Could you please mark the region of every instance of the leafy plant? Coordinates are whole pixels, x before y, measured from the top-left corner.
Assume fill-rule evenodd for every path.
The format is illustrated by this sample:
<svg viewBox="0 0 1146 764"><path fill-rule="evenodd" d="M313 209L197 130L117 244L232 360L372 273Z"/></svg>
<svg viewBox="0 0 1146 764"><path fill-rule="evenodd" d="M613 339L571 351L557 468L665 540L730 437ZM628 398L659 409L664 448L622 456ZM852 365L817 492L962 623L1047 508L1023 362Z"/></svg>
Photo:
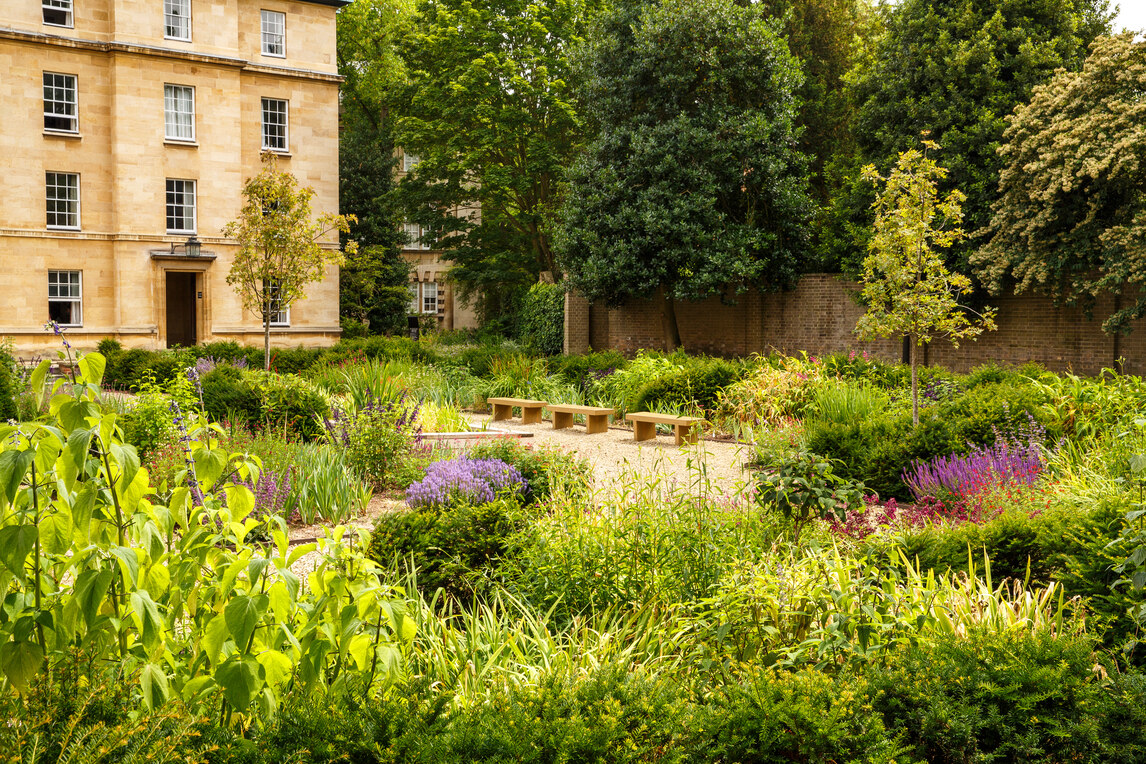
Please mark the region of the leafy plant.
<svg viewBox="0 0 1146 764"><path fill-rule="evenodd" d="M759 482L756 497L761 504L775 506L792 523L793 543L797 544L803 527L813 519L845 519L848 509L860 506L865 491L863 484L847 480L834 472L832 461L806 451L784 456L766 468Z"/></svg>
<svg viewBox="0 0 1146 764"><path fill-rule="evenodd" d="M344 523L354 518L365 509L372 495L370 487L361 480L341 452L327 444L302 444L296 452L297 462L291 474L291 489L284 502L285 517L293 519L305 525L311 525L320 520L335 524Z"/></svg>

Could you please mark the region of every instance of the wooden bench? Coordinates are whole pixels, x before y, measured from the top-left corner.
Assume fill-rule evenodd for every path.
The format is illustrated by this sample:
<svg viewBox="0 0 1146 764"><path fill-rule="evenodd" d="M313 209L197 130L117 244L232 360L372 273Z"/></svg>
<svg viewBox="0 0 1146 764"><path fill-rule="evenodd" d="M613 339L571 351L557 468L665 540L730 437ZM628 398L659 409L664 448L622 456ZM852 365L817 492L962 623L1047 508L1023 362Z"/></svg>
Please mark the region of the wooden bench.
<svg viewBox="0 0 1146 764"><path fill-rule="evenodd" d="M609 417L615 413L614 409L610 408L568 404L550 404L546 407L553 413L553 430L572 428L574 415L584 415L586 419L586 433L591 434L605 432L608 428Z"/></svg>
<svg viewBox="0 0 1146 764"><path fill-rule="evenodd" d="M686 442L693 443L697 441L699 426L703 419L694 417L681 417L650 412L637 412L626 414L625 419L634 422L634 440L639 442L656 438L656 424L673 425L675 436L675 444L679 446Z"/></svg>
<svg viewBox="0 0 1146 764"><path fill-rule="evenodd" d="M511 418L513 408L518 407L522 409L522 420L524 424L536 424L542 422L542 408L548 405L546 401L510 398L489 398L488 402L492 405L493 412L491 421L498 421Z"/></svg>

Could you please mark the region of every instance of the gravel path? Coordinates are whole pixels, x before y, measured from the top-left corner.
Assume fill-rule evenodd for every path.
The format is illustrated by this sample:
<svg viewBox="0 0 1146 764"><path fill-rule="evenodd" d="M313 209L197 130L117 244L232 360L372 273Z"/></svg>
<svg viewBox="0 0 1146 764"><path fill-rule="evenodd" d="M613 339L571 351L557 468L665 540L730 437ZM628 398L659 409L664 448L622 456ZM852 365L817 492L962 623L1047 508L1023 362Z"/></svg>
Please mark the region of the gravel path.
<svg viewBox="0 0 1146 764"><path fill-rule="evenodd" d="M677 447L671 434L659 434L653 441L635 442L631 428L612 426L607 432L589 435L580 424L571 429L553 430L551 422L527 425L517 418L491 423L488 415L469 414L468 418L474 431L484 427L533 435L522 440L527 444L552 443L566 450L575 451L588 460L594 473L594 486L599 495L605 492L627 493L635 481L658 481L694 484L699 480L707 480L711 489L727 495L738 494L749 477L742 465L753 455L752 446L729 442L701 439L697 444ZM346 524L351 527L371 529L381 513L405 510L405 503L397 493L375 496L361 515ZM304 543L325 534L326 525L291 527L290 537L294 543ZM291 569L304 578L317 564L318 552L312 552L300 558ZM463 450L478 440L457 440L445 442L456 450Z"/></svg>

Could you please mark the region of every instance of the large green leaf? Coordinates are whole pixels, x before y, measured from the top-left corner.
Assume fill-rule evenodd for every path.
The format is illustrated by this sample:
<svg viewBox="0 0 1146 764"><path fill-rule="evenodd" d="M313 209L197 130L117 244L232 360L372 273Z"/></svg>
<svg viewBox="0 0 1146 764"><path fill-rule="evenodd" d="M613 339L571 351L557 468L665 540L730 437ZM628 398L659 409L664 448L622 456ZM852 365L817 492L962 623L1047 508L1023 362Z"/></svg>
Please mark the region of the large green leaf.
<svg viewBox="0 0 1146 764"><path fill-rule="evenodd" d="M89 570L82 573L76 578L75 587L75 598L79 604L81 613L90 629L98 616L100 607L104 600L115 573L110 569L105 569L99 570Z"/></svg>
<svg viewBox="0 0 1146 764"><path fill-rule="evenodd" d="M223 689L225 698L237 712L244 712L255 695L261 688L265 680L265 670L255 658L248 656L244 657L235 655L226 660L215 672L215 680Z"/></svg>
<svg viewBox="0 0 1146 764"><path fill-rule="evenodd" d="M0 489L3 493L5 507L13 501L26 474L35 457L35 452L31 450L10 450L0 453Z"/></svg>
<svg viewBox="0 0 1146 764"><path fill-rule="evenodd" d="M0 668L8 680L17 688L22 691L26 689L42 664L44 658L43 651L37 643L30 641L11 641L0 645Z"/></svg>
<svg viewBox="0 0 1146 764"><path fill-rule="evenodd" d="M164 704L169 696L169 684L167 675L161 667L154 663L148 663L143 668L140 675L140 682L144 704L150 711Z"/></svg>
<svg viewBox="0 0 1146 764"><path fill-rule="evenodd" d="M54 555L61 554L71 546L72 536L72 525L70 512L67 506L60 502L56 504L56 510L42 518L39 525L39 531L42 548L46 554Z"/></svg>
<svg viewBox="0 0 1146 764"><path fill-rule="evenodd" d="M87 352L80 358L78 363L79 369L84 380L90 384L99 386L102 381L106 366L106 360L103 355L97 352Z"/></svg>
<svg viewBox="0 0 1146 764"><path fill-rule="evenodd" d="M226 619L223 614L215 614L207 624L201 635L200 644L205 654L213 665L219 664L224 645L229 635Z"/></svg>
<svg viewBox="0 0 1146 764"><path fill-rule="evenodd" d="M34 546L38 534L36 526L29 524L7 526L0 529L0 561L21 581L25 580L24 562Z"/></svg>
<svg viewBox="0 0 1146 764"><path fill-rule="evenodd" d="M256 597L244 596L235 597L224 609L224 615L228 629L237 646L241 650L245 650L250 638L267 608L269 598L265 595L260 595Z"/></svg>
<svg viewBox="0 0 1146 764"><path fill-rule="evenodd" d="M153 601L149 593L143 590L138 590L131 593L130 600L135 620L141 634L141 640L148 653L152 653L162 642L164 635L164 623L160 615L157 604Z"/></svg>

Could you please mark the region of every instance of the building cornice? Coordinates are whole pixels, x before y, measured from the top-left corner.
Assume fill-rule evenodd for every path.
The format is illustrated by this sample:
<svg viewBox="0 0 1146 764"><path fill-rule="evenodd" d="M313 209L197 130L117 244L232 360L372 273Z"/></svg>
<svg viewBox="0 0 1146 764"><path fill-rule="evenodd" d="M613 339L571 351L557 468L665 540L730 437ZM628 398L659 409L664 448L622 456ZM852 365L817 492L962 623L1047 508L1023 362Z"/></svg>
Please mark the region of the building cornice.
<svg viewBox="0 0 1146 764"><path fill-rule="evenodd" d="M167 58L234 68L249 72L270 74L279 76L339 83L344 79L340 75L300 68L262 64L241 58L114 41L106 42L39 33L0 27L0 38L23 42L97 52Z"/></svg>

